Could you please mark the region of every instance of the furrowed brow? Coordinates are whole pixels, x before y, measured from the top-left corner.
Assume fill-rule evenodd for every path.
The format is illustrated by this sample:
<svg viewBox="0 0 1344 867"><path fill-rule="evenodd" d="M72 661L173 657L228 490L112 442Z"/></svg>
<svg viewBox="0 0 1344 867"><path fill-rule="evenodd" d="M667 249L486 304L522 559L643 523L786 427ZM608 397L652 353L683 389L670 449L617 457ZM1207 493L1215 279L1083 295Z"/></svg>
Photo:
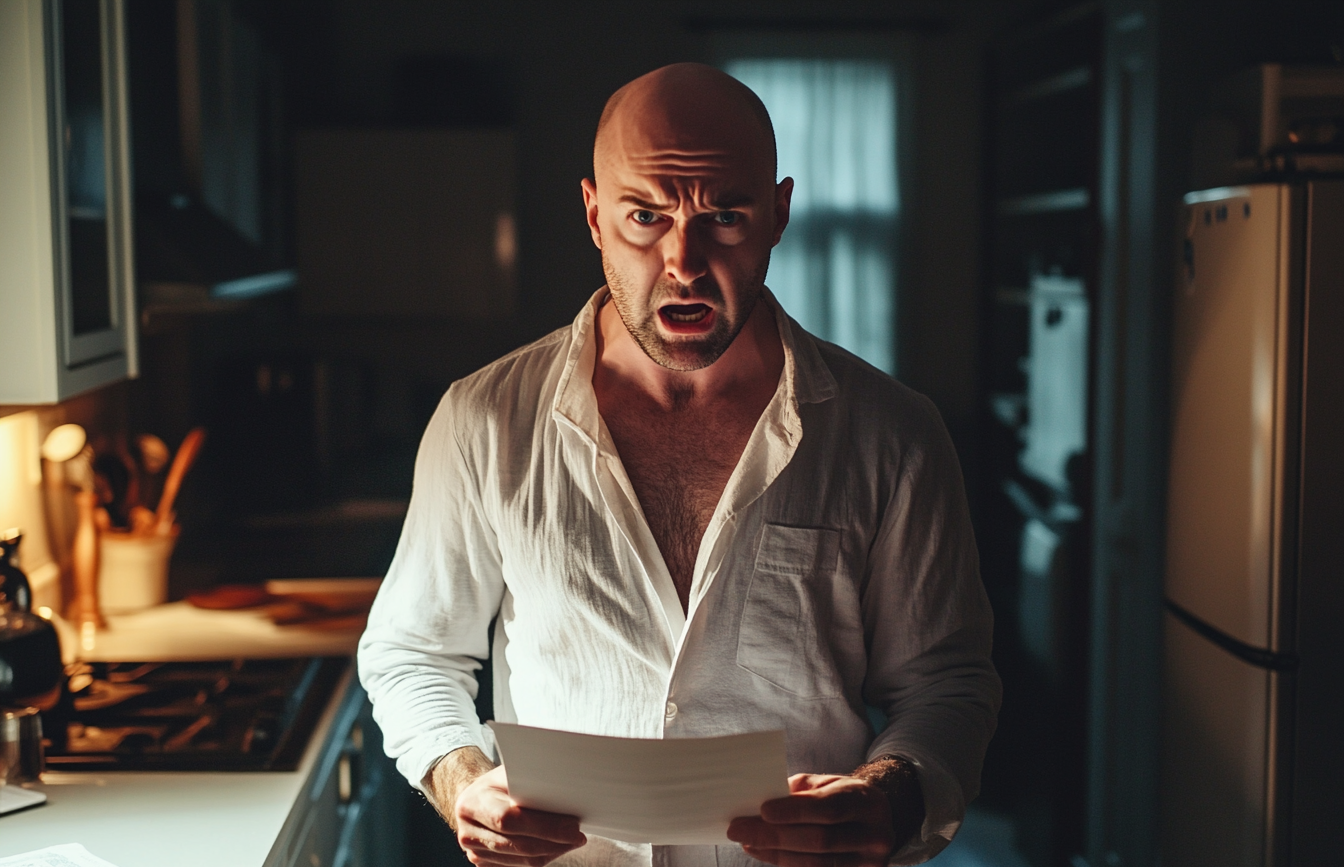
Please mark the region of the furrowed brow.
<svg viewBox="0 0 1344 867"><path fill-rule="evenodd" d="M729 192L715 198L711 203L714 208L722 210L727 210L751 205L755 203L755 198L746 193Z"/></svg>
<svg viewBox="0 0 1344 867"><path fill-rule="evenodd" d="M659 204L643 199L636 195L627 193L621 196L616 200L620 203L624 203L633 204L640 208L653 211L659 211L671 209L671 205L667 203Z"/></svg>

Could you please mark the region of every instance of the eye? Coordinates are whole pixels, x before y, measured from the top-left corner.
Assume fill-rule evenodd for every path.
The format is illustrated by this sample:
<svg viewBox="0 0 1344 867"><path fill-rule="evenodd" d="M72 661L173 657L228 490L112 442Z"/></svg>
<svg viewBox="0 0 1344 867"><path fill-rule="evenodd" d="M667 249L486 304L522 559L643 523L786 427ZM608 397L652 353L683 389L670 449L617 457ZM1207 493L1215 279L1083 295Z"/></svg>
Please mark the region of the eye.
<svg viewBox="0 0 1344 867"><path fill-rule="evenodd" d="M640 209L632 213L632 217L636 222L642 225L651 225L657 221L658 215L652 211Z"/></svg>
<svg viewBox="0 0 1344 867"><path fill-rule="evenodd" d="M713 219L718 225L725 226L733 226L737 225L741 222L742 216L740 213L731 211L721 211L715 213Z"/></svg>

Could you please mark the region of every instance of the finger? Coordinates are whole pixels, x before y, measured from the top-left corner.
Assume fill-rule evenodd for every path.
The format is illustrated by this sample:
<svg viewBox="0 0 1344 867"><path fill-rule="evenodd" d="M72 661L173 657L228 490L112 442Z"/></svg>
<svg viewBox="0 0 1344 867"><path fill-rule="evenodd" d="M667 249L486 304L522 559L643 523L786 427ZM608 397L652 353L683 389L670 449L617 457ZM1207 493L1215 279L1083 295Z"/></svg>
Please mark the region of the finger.
<svg viewBox="0 0 1344 867"><path fill-rule="evenodd" d="M585 843L586 839L579 827L579 820L573 816L520 807L507 797L501 796L485 797L460 812L460 816L469 822L507 837L530 837L567 845L571 848Z"/></svg>
<svg viewBox="0 0 1344 867"><path fill-rule="evenodd" d="M891 846L890 836L874 826L860 823L776 825L756 819L743 819L730 823L727 835L729 839L746 847L797 853L834 855L848 853L865 856L882 857L889 854Z"/></svg>
<svg viewBox="0 0 1344 867"><path fill-rule="evenodd" d="M491 853L496 855L526 858L541 856L555 857L582 844L558 842L529 836L507 836L476 825L459 826L458 840L463 849Z"/></svg>
<svg viewBox="0 0 1344 867"><path fill-rule="evenodd" d="M469 862L480 867L541 867L553 860L555 856L539 856L528 858L518 856L500 855L486 851L476 850L464 850L464 854Z"/></svg>
<svg viewBox="0 0 1344 867"><path fill-rule="evenodd" d="M771 835L774 831L766 827L766 823L760 817L738 817L731 820L726 833L729 840L743 845L755 843L762 844L773 839Z"/></svg>
<svg viewBox="0 0 1344 867"><path fill-rule="evenodd" d="M844 778L838 775L824 774L795 774L790 777L788 781L790 793L794 794L816 789Z"/></svg>
<svg viewBox="0 0 1344 867"><path fill-rule="evenodd" d="M881 860L865 860L862 856L842 854L827 854L821 855L743 846L744 850L752 858L782 867L862 867L869 864L876 865L884 864Z"/></svg>
<svg viewBox="0 0 1344 867"><path fill-rule="evenodd" d="M470 863L484 867L541 867L554 861L559 856L553 855L536 856L528 857L500 854L482 850L464 850L464 855Z"/></svg>
<svg viewBox="0 0 1344 867"><path fill-rule="evenodd" d="M859 789L829 789L825 787L814 792L769 800L761 805L761 817L768 822L780 824L807 823L837 823L854 821L867 816L872 810L873 798L869 797L869 793Z"/></svg>

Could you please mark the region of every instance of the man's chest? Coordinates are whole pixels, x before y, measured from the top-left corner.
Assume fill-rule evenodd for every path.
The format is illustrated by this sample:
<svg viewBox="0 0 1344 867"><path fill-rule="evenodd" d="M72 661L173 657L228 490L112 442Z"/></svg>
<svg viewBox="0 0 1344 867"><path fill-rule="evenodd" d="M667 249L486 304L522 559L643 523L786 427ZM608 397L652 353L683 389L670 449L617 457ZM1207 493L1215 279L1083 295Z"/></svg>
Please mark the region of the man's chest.
<svg viewBox="0 0 1344 867"><path fill-rule="evenodd" d="M624 468L679 591L687 589L701 540L749 438L756 419L724 409L716 413L648 414L613 410L604 416Z"/></svg>
<svg viewBox="0 0 1344 867"><path fill-rule="evenodd" d="M606 421L624 468L642 501L648 499L657 512L678 503L678 510L700 517L707 522L741 456L751 429L751 421L690 415L673 419L655 419L632 415L612 414Z"/></svg>

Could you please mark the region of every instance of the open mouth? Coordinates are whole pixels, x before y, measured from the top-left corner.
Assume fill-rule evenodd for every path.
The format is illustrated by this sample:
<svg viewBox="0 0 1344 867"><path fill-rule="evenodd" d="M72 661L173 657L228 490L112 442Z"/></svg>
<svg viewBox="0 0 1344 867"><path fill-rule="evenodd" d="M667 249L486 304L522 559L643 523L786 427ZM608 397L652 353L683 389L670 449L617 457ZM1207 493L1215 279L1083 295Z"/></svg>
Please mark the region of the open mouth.
<svg viewBox="0 0 1344 867"><path fill-rule="evenodd" d="M715 311L708 305L700 303L691 304L671 304L659 308L659 316L665 326L671 331L683 333L699 332L707 329L712 325Z"/></svg>

